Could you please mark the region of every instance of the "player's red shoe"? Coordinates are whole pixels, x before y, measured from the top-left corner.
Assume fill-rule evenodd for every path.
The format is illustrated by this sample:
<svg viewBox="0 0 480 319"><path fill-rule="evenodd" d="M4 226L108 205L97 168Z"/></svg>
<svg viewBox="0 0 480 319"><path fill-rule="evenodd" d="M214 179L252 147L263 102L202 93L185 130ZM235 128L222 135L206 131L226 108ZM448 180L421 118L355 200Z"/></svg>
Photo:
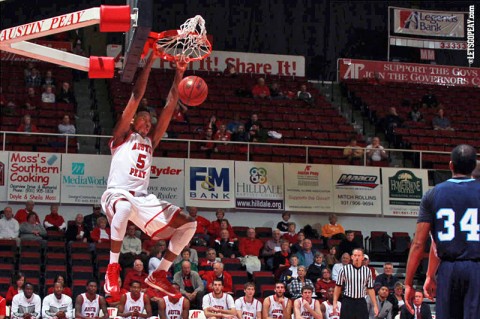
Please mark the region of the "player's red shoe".
<svg viewBox="0 0 480 319"><path fill-rule="evenodd" d="M108 265L108 266L105 278L104 290L106 294L120 294L119 279L120 272L121 268L119 264L117 263L112 263Z"/></svg>
<svg viewBox="0 0 480 319"><path fill-rule="evenodd" d="M145 279L145 283L152 287L157 289L169 296L173 297L174 298L181 298L181 293L174 289L174 288L171 284L167 278L167 272L163 270L159 270L161 271L156 271L154 272Z"/></svg>

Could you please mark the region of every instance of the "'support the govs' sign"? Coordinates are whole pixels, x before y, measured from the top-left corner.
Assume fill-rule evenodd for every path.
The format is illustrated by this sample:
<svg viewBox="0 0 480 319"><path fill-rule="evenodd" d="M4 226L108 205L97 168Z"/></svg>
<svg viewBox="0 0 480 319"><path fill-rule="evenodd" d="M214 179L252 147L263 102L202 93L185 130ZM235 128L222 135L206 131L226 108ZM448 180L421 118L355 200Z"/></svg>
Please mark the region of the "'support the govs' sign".
<svg viewBox="0 0 480 319"><path fill-rule="evenodd" d="M338 59L338 74L340 80L346 80L350 79L357 80L375 80L379 82L397 82L426 84L456 86L466 86L473 87L480 86L480 68L469 68L452 66L436 65L431 65L408 63L346 59Z"/></svg>

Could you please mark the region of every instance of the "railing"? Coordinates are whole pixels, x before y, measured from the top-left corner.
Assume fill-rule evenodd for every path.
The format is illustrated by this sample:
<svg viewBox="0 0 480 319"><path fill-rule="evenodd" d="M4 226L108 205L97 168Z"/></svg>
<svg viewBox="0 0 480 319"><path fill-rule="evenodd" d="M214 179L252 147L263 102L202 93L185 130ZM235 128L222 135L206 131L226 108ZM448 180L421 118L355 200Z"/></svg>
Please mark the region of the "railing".
<svg viewBox="0 0 480 319"><path fill-rule="evenodd" d="M164 138L155 152L154 156L194 158L229 159L249 161L259 161L290 162L312 164L349 164L343 156L344 146L310 145L274 143L251 143L227 141L207 141L216 145L217 152L212 151L210 155L204 151L200 151L200 145L208 142L204 140ZM28 151L91 154L111 154L107 143L112 136L106 135L70 134L65 135L50 133L29 133L6 131L0 131L3 151ZM449 152L430 151L424 150L396 149L384 148L389 156L389 163L373 166L389 166L415 168L429 168L448 169ZM95 139L95 150L85 151L78 140ZM367 166L367 156L364 147L363 161L360 161L354 165Z"/></svg>

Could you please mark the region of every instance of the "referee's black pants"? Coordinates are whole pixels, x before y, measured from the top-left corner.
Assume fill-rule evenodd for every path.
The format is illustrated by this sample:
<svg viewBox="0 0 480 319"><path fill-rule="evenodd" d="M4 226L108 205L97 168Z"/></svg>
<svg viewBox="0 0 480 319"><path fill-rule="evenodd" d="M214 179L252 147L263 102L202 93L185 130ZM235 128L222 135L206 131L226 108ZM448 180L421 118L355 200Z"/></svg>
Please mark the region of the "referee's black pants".
<svg viewBox="0 0 480 319"><path fill-rule="evenodd" d="M367 306L366 299L364 298L356 298L344 297L341 301L340 319L369 319L369 314Z"/></svg>

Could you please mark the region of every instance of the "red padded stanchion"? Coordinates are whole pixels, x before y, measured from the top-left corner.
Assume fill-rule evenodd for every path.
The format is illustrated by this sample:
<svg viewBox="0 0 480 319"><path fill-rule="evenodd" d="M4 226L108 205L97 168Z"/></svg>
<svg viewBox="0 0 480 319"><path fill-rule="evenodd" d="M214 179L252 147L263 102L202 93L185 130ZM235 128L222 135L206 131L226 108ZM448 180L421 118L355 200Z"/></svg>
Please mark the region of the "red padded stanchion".
<svg viewBox="0 0 480 319"><path fill-rule="evenodd" d="M103 57L91 56L90 59L89 70L88 72L89 78L113 78L114 74L114 70L115 64L113 57Z"/></svg>
<svg viewBox="0 0 480 319"><path fill-rule="evenodd" d="M100 10L100 32L126 32L130 29L131 19L131 13L130 6L126 5L122 6L115 6L101 5Z"/></svg>

